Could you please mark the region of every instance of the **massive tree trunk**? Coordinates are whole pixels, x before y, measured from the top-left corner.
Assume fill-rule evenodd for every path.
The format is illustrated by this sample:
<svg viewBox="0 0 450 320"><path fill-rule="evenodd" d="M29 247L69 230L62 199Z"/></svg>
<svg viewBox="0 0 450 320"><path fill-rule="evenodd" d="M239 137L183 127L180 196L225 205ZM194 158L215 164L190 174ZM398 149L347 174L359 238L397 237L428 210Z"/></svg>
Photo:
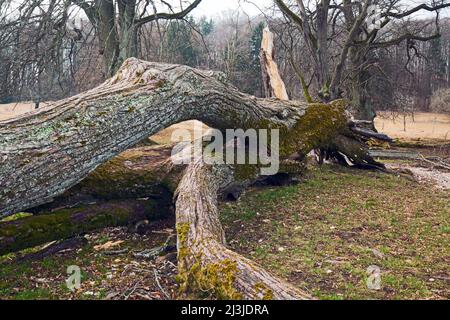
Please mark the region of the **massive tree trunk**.
<svg viewBox="0 0 450 320"><path fill-rule="evenodd" d="M116 75L95 89L58 102L17 118L0 122L0 216L4 216L46 203L81 181L99 165L151 135L169 126L186 120L197 119L214 128L223 130L231 128L253 129L274 128L281 130L280 152L285 156L297 152L305 155L313 148L325 144L335 135L347 129L347 120L343 108L335 105L309 105L301 102L260 99L240 93L237 89L226 82L221 74L182 66L145 62L132 58L127 60Z"/></svg>
<svg viewBox="0 0 450 320"><path fill-rule="evenodd" d="M145 62L133 58L127 60L116 75L97 88L14 119L0 122L0 216L5 216L50 202L57 196L67 197L90 190L95 196L105 199L117 198L117 192L92 191L91 176L78 186L98 166L151 135L173 124L186 120L197 119L212 127L223 131L227 129L280 129L280 155L285 158L295 153L298 160L315 148L324 147L340 148L335 138L345 134L351 148L343 148L340 152L349 157L361 152L362 144L355 140L343 107L339 104L310 104L272 99L260 99L240 93L236 88L227 83L222 74L198 70L184 66ZM217 295L230 298L306 298L308 295L275 278L256 265L224 247L225 240L218 218L217 197L231 192L256 180L259 174L259 165L205 165L201 157L175 176L166 174L173 167L166 161L159 162L162 171L157 177L171 191L178 184L176 205L180 269L180 276L186 285L213 289ZM104 179L103 189L118 181L113 178L116 171L100 167L96 178ZM149 191L139 181L134 188ZM133 160L119 165L133 166ZM150 157L149 163L158 163Z"/></svg>
<svg viewBox="0 0 450 320"><path fill-rule="evenodd" d="M172 198L183 172L183 166L174 166L170 160L172 146L149 146L126 150L112 160L100 166L79 184L70 189L50 203L39 206L27 211L34 216L7 222L0 222L0 255L32 247L56 240L64 239L108 227L128 225L145 220L152 221L169 216L172 211L173 203Z"/></svg>

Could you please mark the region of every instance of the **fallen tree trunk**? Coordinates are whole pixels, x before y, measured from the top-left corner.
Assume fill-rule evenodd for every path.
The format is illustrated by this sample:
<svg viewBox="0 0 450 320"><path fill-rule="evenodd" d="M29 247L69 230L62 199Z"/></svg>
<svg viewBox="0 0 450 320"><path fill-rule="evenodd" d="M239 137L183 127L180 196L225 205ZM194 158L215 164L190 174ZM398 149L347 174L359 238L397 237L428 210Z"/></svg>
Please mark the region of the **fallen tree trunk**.
<svg viewBox="0 0 450 320"><path fill-rule="evenodd" d="M266 97L270 98L273 97L279 98L281 100L289 100L289 98L284 81L282 79L279 73L278 65L275 61L275 48L273 40L273 35L269 28L270 27L265 27L263 31L262 44L261 42L260 61L261 65L262 77Z"/></svg>
<svg viewBox="0 0 450 320"><path fill-rule="evenodd" d="M44 244L51 241L69 238L78 234L82 234L108 227L133 224L145 220L153 221L157 219L167 217L171 214L173 205L173 195L184 173L185 165L174 166L171 160L170 146L152 146L131 149L126 151L110 161L100 166L78 185L70 189L50 203L28 210L33 216L11 222L0 222L0 255L1 255ZM304 172L303 164L291 161L283 161L280 165L280 174L262 179L253 178L250 174L247 181L241 181L235 185L231 185L218 196L224 199L237 199L242 191L244 184L260 183L272 185L279 185L287 183L298 175ZM70 220L71 215L75 214L79 217L86 216L90 219ZM66 229L64 222L69 224Z"/></svg>
<svg viewBox="0 0 450 320"><path fill-rule="evenodd" d="M87 233L106 227L125 226L131 223L146 220L154 221L168 215L170 211L171 202L167 202L152 200L129 200L125 201L114 201L58 210L54 212L44 213L36 216L32 216L8 222L0 222L0 256L5 254L19 251L28 248L54 241L68 238Z"/></svg>
<svg viewBox="0 0 450 320"><path fill-rule="evenodd" d="M27 212L38 214L51 211L98 202L113 200L121 200L147 198L164 203L170 202L173 194L177 186L184 168L180 166L174 166L170 158L173 146L160 146L156 145L129 149L113 159L101 165L81 182L54 199L52 202L27 210Z"/></svg>
<svg viewBox="0 0 450 320"><path fill-rule="evenodd" d="M197 119L214 128L223 130L233 128L249 129L276 128L281 132L281 154L286 155L297 152L307 154L311 149L325 143L339 132L347 129L347 119L342 108L331 105L309 105L301 102L260 99L243 94L224 80L221 74L198 70L183 66L145 62L133 58L126 61L116 76L91 91L58 102L17 118L0 122L0 216L6 216L48 202L82 180L97 167L145 138L173 124L186 120Z"/></svg>

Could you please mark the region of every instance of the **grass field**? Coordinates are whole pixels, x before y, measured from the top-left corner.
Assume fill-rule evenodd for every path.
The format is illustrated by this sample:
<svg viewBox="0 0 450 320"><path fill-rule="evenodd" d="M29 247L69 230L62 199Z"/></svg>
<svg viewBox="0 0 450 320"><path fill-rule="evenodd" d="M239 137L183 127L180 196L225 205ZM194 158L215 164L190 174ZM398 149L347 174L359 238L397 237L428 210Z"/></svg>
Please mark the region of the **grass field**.
<svg viewBox="0 0 450 320"><path fill-rule="evenodd" d="M406 179L390 175L347 169L339 167L313 168L303 183L288 187L253 190L247 193L236 203L227 203L222 206L222 216L230 244L235 250L256 261L288 281L322 299L450 299L450 224L450 192L437 190L427 185L421 185ZM367 270L372 264L381 268L381 290L370 290L367 285L368 275Z"/></svg>

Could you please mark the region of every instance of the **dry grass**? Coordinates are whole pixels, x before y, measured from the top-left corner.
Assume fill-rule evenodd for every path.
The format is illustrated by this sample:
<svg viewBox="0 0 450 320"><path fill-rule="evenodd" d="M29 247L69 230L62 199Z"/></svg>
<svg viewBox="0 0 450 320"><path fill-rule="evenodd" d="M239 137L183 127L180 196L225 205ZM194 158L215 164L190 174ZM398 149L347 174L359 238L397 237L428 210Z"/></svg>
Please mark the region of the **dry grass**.
<svg viewBox="0 0 450 320"><path fill-rule="evenodd" d="M172 218L155 224L154 231L145 235L139 235L128 232L127 228L108 228L85 236L89 243L78 249L71 249L52 255L41 260L35 260L23 262L15 262L16 258L28 253L38 251L42 246L26 250L17 254L10 254L0 258L0 299L34 300L39 299L101 299L122 300L126 299L135 300L150 299L154 300L177 299L179 291L175 280L176 272L176 266L165 257L158 257L152 260L135 258L134 253L153 248L163 245L168 235L174 232ZM72 265L80 266L81 272L81 288L73 292L69 291L65 283L67 276L66 269ZM121 244L111 249L125 252L120 254L106 254L107 250L95 250L110 241Z"/></svg>
<svg viewBox="0 0 450 320"><path fill-rule="evenodd" d="M320 169L312 169L309 178L299 185L250 191L237 203L223 204L222 215L230 245L237 251L258 262L269 270L301 288L323 299L450 299L450 276L448 267L450 263L450 245L449 238L450 204L448 192L435 190L428 185L420 185L404 178L383 174L326 166ZM367 270L372 264L381 268L381 291L370 290L366 282L368 278Z"/></svg>
<svg viewBox="0 0 450 320"><path fill-rule="evenodd" d="M450 115L431 113L415 113L414 118L410 115L406 115L406 125L405 127L403 115L399 114L394 115L388 112L379 113L379 115L375 121L376 126L379 131L385 133L394 138L405 140L433 140L433 139L450 141Z"/></svg>

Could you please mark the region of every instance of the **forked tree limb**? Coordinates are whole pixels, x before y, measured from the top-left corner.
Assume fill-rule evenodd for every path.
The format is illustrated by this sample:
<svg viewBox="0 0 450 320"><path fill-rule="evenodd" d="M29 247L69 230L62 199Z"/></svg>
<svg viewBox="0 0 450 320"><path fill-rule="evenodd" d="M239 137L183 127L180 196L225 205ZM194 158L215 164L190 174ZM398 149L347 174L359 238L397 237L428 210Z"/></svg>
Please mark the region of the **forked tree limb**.
<svg viewBox="0 0 450 320"><path fill-rule="evenodd" d="M100 165L147 137L173 124L186 120L197 119L216 129L278 129L280 134L280 157L287 157L295 153L301 158L316 148L327 146L343 133L352 139L344 107L338 104L311 104L273 99L259 99L242 93L225 81L221 74L198 70L184 66L145 62L133 58L127 60L115 76L95 89L17 118L0 122L0 217L49 202L80 182ZM183 174L176 193L176 205L180 277L185 285L212 291L222 298L241 298L308 299L309 295L274 277L257 265L225 247L225 237L219 221L217 203L219 195L240 185L246 185L258 178L258 166L205 165L201 157L189 165ZM356 152L358 144L356 139L351 145L350 152ZM61 223L71 223L71 217ZM58 219L55 229L61 224Z"/></svg>
<svg viewBox="0 0 450 320"><path fill-rule="evenodd" d="M275 299L288 300L313 298L307 293L303 292L269 273L260 266L248 259L227 248L223 229L219 220L219 213L217 199L220 190L233 183L234 177L233 167L224 165L206 165L202 159L198 159L188 166L176 192L176 212L177 224L180 280L186 288L197 289L201 292L209 292L223 299Z"/></svg>

